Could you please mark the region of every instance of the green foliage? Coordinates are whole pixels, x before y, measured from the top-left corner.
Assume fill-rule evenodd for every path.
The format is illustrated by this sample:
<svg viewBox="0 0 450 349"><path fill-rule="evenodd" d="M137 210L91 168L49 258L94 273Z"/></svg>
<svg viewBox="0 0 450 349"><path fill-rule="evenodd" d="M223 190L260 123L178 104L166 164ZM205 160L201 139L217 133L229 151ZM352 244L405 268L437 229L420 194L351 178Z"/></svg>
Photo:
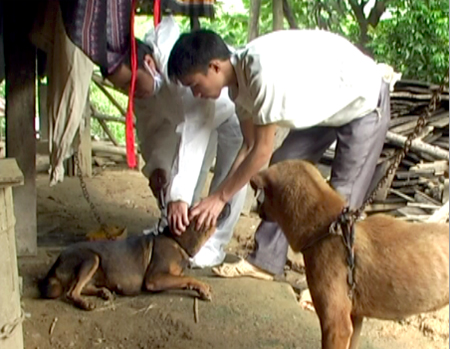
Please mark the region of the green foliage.
<svg viewBox="0 0 450 349"><path fill-rule="evenodd" d="M400 3L392 11L392 17L381 22L373 33L373 40L370 44L377 59L388 63L403 73L403 78L418 79L438 83L442 83L447 75L449 68L449 9L448 0L408 0Z"/></svg>
<svg viewBox="0 0 450 349"><path fill-rule="evenodd" d="M441 83L447 75L449 67L449 0L389 0L385 15L375 28L369 26L367 49L372 51L376 60L390 64L398 71L403 72L403 77ZM350 0L287 0L290 6L299 28L321 28L338 33L357 44L361 39L361 29L350 6ZM201 26L218 32L228 44L237 47L245 45L247 40L250 0L242 0L245 12L227 12L223 2L217 2L216 18L212 20L200 19ZM91 83L90 95L91 103L99 113L119 117L119 112L99 89ZM259 33L264 34L272 31L272 0L262 0L259 21ZM135 35L141 38L153 25L153 16L135 16ZM125 143L125 125L118 123L108 122L109 127L119 142ZM98 122L93 118L92 125L92 134L102 138L106 137ZM190 30L190 20L185 17L176 17L183 33ZM127 96L113 90L108 89L126 110ZM4 135L5 119L0 117L0 137ZM0 96L4 97L5 82L0 85ZM370 9L367 4L365 9L366 15ZM285 19L284 27L289 28Z"/></svg>

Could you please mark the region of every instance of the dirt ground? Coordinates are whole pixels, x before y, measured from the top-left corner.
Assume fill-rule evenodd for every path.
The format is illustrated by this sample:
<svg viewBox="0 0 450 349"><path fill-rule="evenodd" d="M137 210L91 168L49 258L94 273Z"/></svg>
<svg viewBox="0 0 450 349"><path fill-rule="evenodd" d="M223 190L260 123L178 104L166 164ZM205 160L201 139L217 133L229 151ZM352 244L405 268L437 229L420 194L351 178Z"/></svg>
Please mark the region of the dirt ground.
<svg viewBox="0 0 450 349"><path fill-rule="evenodd" d="M62 300L53 301L38 299L36 280L45 274L56 258L61 248L73 242L83 240L86 233L97 227L82 194L77 178L66 178L64 182L52 188L48 187L48 175L40 173L37 180L38 210L38 255L34 257L23 257L19 259L20 274L23 278L23 296L22 301L26 314L24 325L25 347L29 349L62 348L273 348L320 348L320 330L315 313L302 309L298 304L299 291L305 288L305 278L301 271L301 257L292 257L286 271L286 282L267 282L245 278L232 280L226 280L214 277L209 269L188 271L211 285L213 290L213 302L198 302L199 322L195 323L193 307L193 294L188 291L168 292L130 298L120 297L109 303L98 300L98 308L92 312L81 311ZM158 214L156 202L147 186L147 181L140 173L117 166L104 169L95 168L95 176L86 180L90 195L104 220L128 228L129 235L139 234L156 223ZM449 348L449 324L448 307L440 311L395 322L366 320L363 329L363 348ZM259 220L255 215L248 217L242 216L235 230L234 236L227 248L232 260L234 255L244 256L252 245L252 237Z"/></svg>

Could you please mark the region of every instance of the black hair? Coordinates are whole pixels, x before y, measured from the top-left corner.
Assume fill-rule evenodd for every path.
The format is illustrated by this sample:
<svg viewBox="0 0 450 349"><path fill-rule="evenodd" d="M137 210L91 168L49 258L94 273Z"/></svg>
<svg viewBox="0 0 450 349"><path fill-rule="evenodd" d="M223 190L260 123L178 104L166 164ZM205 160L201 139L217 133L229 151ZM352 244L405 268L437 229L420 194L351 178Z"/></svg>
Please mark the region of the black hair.
<svg viewBox="0 0 450 349"><path fill-rule="evenodd" d="M154 51L152 47L146 44L140 40L135 38L136 42L136 46L137 62L138 68L140 68L144 69L144 58L147 54L152 56L153 58L153 53ZM131 70L131 48L130 48L123 61L123 63L129 67Z"/></svg>
<svg viewBox="0 0 450 349"><path fill-rule="evenodd" d="M225 60L232 55L226 44L220 36L213 31L201 29L190 33L182 34L177 41L171 51L168 63L168 78L174 81L193 73L201 72L206 73L210 62L214 59Z"/></svg>

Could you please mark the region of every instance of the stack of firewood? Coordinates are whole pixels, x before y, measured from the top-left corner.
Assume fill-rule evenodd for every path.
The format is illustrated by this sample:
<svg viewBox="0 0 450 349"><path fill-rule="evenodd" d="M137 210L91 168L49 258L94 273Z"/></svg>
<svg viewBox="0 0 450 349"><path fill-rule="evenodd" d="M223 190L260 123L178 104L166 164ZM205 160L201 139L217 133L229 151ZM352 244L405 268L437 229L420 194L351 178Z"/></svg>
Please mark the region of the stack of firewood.
<svg viewBox="0 0 450 349"><path fill-rule="evenodd" d="M379 191L373 204L366 209L367 214L383 212L408 220L422 221L426 220L448 202L449 182L448 178L449 164L449 94L447 88L442 96L442 101L432 115L417 139L413 142L410 150L394 174L390 176L385 186ZM419 117L428 106L432 96L432 89L436 87L424 83L409 81L401 81L396 84L395 89L391 94L391 120L383 151L380 158L372 187L385 175L398 149L402 147L408 135L412 133ZM328 163L334 156L333 150L328 150L321 162Z"/></svg>

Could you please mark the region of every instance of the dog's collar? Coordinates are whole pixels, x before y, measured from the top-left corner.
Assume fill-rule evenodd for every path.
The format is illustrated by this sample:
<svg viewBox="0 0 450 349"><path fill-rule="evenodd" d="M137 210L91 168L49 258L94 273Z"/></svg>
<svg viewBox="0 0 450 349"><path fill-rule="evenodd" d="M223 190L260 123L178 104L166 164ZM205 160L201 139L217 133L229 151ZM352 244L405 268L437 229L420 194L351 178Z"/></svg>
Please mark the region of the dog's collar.
<svg viewBox="0 0 450 349"><path fill-rule="evenodd" d="M345 207L336 219L336 220L332 222L327 231L327 232L316 239L310 242L300 250L303 253L310 248L327 237L334 236L340 236L347 252L347 258L346 258L348 270L347 282L350 288L349 293L350 300L352 299L355 287L354 269L355 269L354 243L355 233L354 225L356 220L353 212L347 207Z"/></svg>

